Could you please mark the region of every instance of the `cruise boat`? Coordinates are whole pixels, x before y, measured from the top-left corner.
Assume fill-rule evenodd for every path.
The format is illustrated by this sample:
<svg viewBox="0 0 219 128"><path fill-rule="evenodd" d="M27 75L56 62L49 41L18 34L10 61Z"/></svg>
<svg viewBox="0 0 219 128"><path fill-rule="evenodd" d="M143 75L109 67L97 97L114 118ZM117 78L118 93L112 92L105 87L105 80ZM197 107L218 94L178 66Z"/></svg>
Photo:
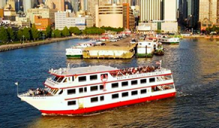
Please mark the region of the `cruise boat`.
<svg viewBox="0 0 219 128"><path fill-rule="evenodd" d="M26 102L34 107L40 111L44 115L78 115L95 112L112 108L150 101L173 97L176 95L176 91L172 75L171 70L163 68L159 66L147 66L133 67L122 69L115 68L115 67L99 65L100 66L93 66L73 68L68 67L55 70L53 69L49 70L52 77L46 79L45 83L45 88L41 89L32 89L25 93L19 94L17 95L21 100Z"/></svg>
<svg viewBox="0 0 219 128"><path fill-rule="evenodd" d="M83 57L82 53L84 49L84 48L89 47L91 47L95 45L96 41L88 41L86 42L80 43L76 45L66 49L66 57L69 58L82 58Z"/></svg>
<svg viewBox="0 0 219 128"><path fill-rule="evenodd" d="M180 38L174 37L170 37L163 35L159 36L158 37L159 41L163 43L164 44L179 44L180 40Z"/></svg>

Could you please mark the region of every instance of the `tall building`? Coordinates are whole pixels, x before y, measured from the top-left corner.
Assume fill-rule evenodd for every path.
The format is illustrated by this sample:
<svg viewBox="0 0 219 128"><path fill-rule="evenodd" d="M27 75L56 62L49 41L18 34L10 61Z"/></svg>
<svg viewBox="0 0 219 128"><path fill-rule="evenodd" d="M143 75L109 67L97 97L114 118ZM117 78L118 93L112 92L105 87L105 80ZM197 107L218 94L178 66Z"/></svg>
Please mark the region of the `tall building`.
<svg viewBox="0 0 219 128"><path fill-rule="evenodd" d="M0 9L4 8L4 7L6 4L6 0L0 0Z"/></svg>
<svg viewBox="0 0 219 128"><path fill-rule="evenodd" d="M45 3L50 9L57 9L59 11L65 11L65 0L46 0Z"/></svg>
<svg viewBox="0 0 219 128"><path fill-rule="evenodd" d="M15 7L15 1L13 0L8 0L7 3L4 8L4 19L6 20L15 21L16 16Z"/></svg>
<svg viewBox="0 0 219 128"><path fill-rule="evenodd" d="M23 0L23 11L26 13L28 9L30 9L34 7L35 0Z"/></svg>
<svg viewBox="0 0 219 128"><path fill-rule="evenodd" d="M31 23L35 23L35 16L41 16L41 18L49 18L53 24L55 21L55 15L54 15L57 11L56 9L42 8L34 8L32 9L28 9L27 12L27 17L30 19Z"/></svg>
<svg viewBox="0 0 219 128"><path fill-rule="evenodd" d="M107 26L114 27L119 28L117 27L122 27L130 29L133 29L135 26L135 22L133 13L128 3L126 3L117 5L116 4L110 5L102 5L100 6L96 5L96 26L98 27Z"/></svg>
<svg viewBox="0 0 219 128"><path fill-rule="evenodd" d="M162 20L164 19L163 12L164 12L163 5L163 0L140 0L140 21L145 21L158 20Z"/></svg>
<svg viewBox="0 0 219 128"><path fill-rule="evenodd" d="M93 19L92 21L91 17L86 17L88 16L82 17L74 17L74 14L71 13L67 11L65 12L56 12L55 15L55 29L63 30L65 26L66 27L69 27L67 28L73 27L77 27L81 30L83 30L87 27L92 27L93 25Z"/></svg>
<svg viewBox="0 0 219 128"><path fill-rule="evenodd" d="M201 30L205 30L208 27L212 27L214 25L218 26L219 24L219 1L217 0L200 0L199 3L200 3L199 6L199 21L201 25Z"/></svg>
<svg viewBox="0 0 219 128"><path fill-rule="evenodd" d="M177 15L176 17L177 11L177 0L164 0L164 21L177 21Z"/></svg>
<svg viewBox="0 0 219 128"><path fill-rule="evenodd" d="M179 3L179 23L184 26L190 28L196 28L198 27L199 13L199 0L180 0Z"/></svg>

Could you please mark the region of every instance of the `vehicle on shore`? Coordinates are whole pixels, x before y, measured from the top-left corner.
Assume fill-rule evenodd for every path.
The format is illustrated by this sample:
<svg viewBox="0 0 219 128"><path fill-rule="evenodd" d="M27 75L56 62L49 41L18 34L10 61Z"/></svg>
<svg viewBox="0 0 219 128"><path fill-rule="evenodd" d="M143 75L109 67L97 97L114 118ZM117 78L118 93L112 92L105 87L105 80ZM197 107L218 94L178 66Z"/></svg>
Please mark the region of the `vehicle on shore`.
<svg viewBox="0 0 219 128"><path fill-rule="evenodd" d="M27 93L18 94L18 96L22 101L26 102L34 107L40 111L44 115L75 115L95 112L112 108L150 101L173 97L176 95L176 91L171 70L163 68L160 66L143 66L120 69L108 66L98 65L100 66L94 66L71 68L70 67L57 69L55 70L52 69L48 72L53 76L46 79L44 84L46 88L40 89L30 89Z"/></svg>

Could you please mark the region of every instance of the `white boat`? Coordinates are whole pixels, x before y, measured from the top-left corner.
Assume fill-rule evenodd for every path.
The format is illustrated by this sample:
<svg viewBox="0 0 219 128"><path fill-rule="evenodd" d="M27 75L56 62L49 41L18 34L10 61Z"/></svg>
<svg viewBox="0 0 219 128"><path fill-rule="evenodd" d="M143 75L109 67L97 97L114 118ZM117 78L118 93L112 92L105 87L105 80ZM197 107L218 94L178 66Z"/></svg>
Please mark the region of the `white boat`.
<svg viewBox="0 0 219 128"><path fill-rule="evenodd" d="M66 57L69 58L82 58L83 57L82 53L83 55L82 51L83 53L84 48L89 47L91 47L95 45L96 41L90 41L86 42L80 43L76 45L71 47L72 48L67 48L66 51Z"/></svg>
<svg viewBox="0 0 219 128"><path fill-rule="evenodd" d="M47 78L45 82L45 89L30 90L27 92L22 94L18 94L18 96L21 100L26 102L34 107L40 111L44 115L74 115L94 112L122 106L166 98L173 97L176 95L176 91L171 71L167 69L158 67L148 66L136 67L132 67L124 69L120 69L108 66L103 66L95 66L72 68L62 68L55 70L51 69L49 72L54 77Z"/></svg>
<svg viewBox="0 0 219 128"><path fill-rule="evenodd" d="M170 37L163 35L159 35L158 37L159 41L163 43L164 44L179 44L180 40L180 38L174 37Z"/></svg>
<svg viewBox="0 0 219 128"><path fill-rule="evenodd" d="M140 57L153 57L153 53L156 46L156 41L150 40L143 40L145 41L140 41L138 42L137 51L137 56Z"/></svg>

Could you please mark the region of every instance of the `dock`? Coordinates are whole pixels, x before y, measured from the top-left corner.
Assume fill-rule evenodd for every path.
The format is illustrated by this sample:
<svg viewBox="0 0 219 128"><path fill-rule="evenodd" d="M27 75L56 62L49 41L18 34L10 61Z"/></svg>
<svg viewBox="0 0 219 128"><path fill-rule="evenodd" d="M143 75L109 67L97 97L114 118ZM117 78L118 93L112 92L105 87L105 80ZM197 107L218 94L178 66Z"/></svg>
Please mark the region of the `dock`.
<svg viewBox="0 0 219 128"><path fill-rule="evenodd" d="M85 48L83 52L83 58L90 59L88 58L107 59L128 59L132 58L135 54L135 48L137 44L130 44L130 41L131 37L127 37L129 38L126 38L116 42L105 42L106 45L104 46L98 46Z"/></svg>

